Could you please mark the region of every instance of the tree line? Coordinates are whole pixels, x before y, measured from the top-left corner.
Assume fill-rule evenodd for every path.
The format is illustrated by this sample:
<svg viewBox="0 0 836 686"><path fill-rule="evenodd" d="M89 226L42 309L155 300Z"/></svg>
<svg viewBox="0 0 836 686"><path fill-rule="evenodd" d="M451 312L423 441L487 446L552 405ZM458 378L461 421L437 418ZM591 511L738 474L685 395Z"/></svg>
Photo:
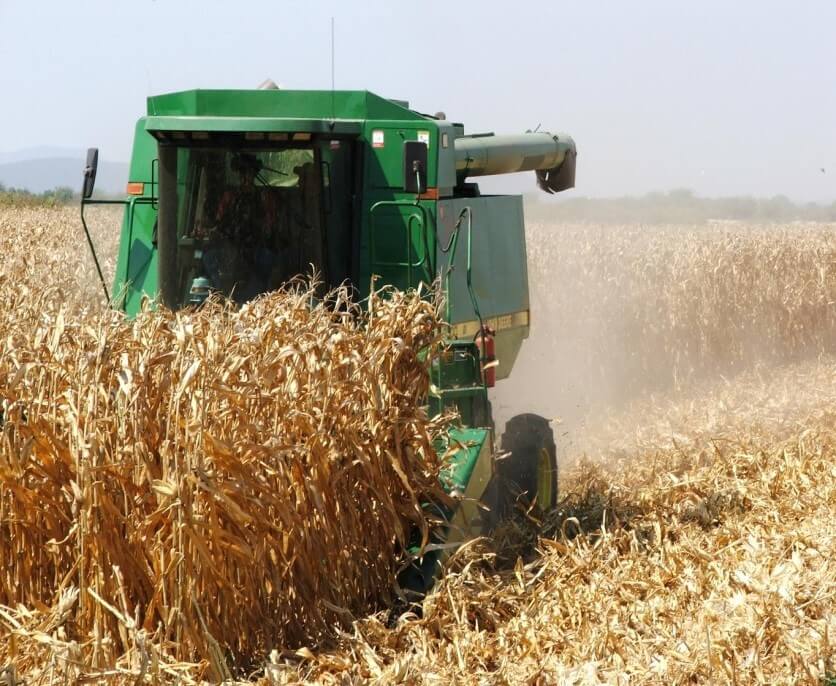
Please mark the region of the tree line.
<svg viewBox="0 0 836 686"><path fill-rule="evenodd" d="M819 222L836 222L836 201L829 204L811 203L796 203L782 195L765 198L749 196L735 196L711 198L698 196L688 189L676 189L665 192L654 192L643 195L607 198L572 197L546 201L533 194L525 196L527 218L534 220L548 220L641 223L702 223L715 219L760 222L814 221ZM61 205L79 202L79 193L68 186L61 186L39 193L24 189L6 186L0 182L0 204L28 204Z"/></svg>
<svg viewBox="0 0 836 686"><path fill-rule="evenodd" d="M50 189L40 193L35 193L27 189L7 187L0 182L0 204L28 204L61 205L68 204L79 201L79 193L71 188L66 186L61 186Z"/></svg>
<svg viewBox="0 0 836 686"><path fill-rule="evenodd" d="M526 196L526 213L528 218L535 220L548 220L638 223L702 223L712 220L733 220L755 222L780 222L799 221L836 222L836 201L828 204L812 203L797 203L782 195L764 198L750 196L700 197L688 189L678 189L665 192L655 192L640 196L605 198L573 197L545 202L536 195Z"/></svg>

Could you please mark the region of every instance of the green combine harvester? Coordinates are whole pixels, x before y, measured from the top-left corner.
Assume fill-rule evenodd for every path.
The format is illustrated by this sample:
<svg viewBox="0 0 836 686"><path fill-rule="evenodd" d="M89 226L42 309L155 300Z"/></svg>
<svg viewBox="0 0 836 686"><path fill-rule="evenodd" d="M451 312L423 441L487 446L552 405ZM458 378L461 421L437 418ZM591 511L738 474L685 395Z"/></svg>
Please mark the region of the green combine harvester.
<svg viewBox="0 0 836 686"><path fill-rule="evenodd" d="M451 335L444 352L431 368L430 412L436 414L454 405L461 417L461 426L449 430L449 442L458 448L444 486L465 496L455 512L446 512L448 545L487 531L520 497L546 510L557 498L556 448L548 421L533 414L520 415L507 423L500 449L509 456L497 461L488 389L509 375L531 324L522 197L517 195L482 195L473 177L534 170L539 187L550 194L574 187L576 148L570 136L539 131L517 135L465 134L463 125L411 110L406 102L386 99L365 91L293 91L270 88L254 90L195 90L148 97L147 114L137 121L124 209L112 302L131 317L148 296L173 309L198 305L214 291L241 304L315 267L326 289L350 282L358 299L366 298L373 283L411 290L441 279ZM409 585L427 587L435 576L442 552L425 555ZM81 206L102 202L93 199L98 152L89 150Z"/></svg>

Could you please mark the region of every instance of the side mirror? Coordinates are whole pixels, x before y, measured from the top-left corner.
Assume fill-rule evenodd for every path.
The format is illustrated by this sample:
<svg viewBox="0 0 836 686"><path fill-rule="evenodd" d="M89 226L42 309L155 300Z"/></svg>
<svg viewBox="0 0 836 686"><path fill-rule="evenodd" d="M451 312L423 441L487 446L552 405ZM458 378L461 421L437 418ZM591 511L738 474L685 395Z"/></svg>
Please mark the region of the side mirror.
<svg viewBox="0 0 836 686"><path fill-rule="evenodd" d="M87 157L84 172L82 194L82 199L88 199L92 196L95 184L98 162L98 148L89 148L87 152Z"/></svg>
<svg viewBox="0 0 836 686"><path fill-rule="evenodd" d="M426 192L427 188L428 147L423 141L404 141L403 171L404 179L404 191L420 195Z"/></svg>

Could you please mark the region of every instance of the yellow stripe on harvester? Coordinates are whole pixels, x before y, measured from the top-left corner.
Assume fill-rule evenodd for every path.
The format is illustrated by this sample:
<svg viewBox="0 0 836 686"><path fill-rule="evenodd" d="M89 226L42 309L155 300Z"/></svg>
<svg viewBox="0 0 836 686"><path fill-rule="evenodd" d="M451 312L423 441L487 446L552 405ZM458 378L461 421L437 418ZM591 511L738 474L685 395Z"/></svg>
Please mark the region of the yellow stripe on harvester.
<svg viewBox="0 0 836 686"><path fill-rule="evenodd" d="M496 333L508 329L529 326L530 320L530 314L529 310L523 310L517 312L484 318L483 322L486 327L493 329ZM479 331L479 320L472 320L451 325L453 337L458 339L473 338Z"/></svg>

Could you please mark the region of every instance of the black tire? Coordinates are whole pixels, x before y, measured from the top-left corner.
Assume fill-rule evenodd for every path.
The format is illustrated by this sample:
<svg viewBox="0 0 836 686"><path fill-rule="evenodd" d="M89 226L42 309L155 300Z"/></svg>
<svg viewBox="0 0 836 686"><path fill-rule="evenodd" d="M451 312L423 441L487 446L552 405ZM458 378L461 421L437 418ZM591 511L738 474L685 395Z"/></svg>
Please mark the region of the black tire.
<svg viewBox="0 0 836 686"><path fill-rule="evenodd" d="M491 523L494 527L512 513L517 506L527 507L533 503L539 511L547 511L556 505L558 492L558 470L556 448L552 429L548 420L536 414L526 413L514 417L507 422L495 468L495 473L486 493L486 504L492 510Z"/></svg>

